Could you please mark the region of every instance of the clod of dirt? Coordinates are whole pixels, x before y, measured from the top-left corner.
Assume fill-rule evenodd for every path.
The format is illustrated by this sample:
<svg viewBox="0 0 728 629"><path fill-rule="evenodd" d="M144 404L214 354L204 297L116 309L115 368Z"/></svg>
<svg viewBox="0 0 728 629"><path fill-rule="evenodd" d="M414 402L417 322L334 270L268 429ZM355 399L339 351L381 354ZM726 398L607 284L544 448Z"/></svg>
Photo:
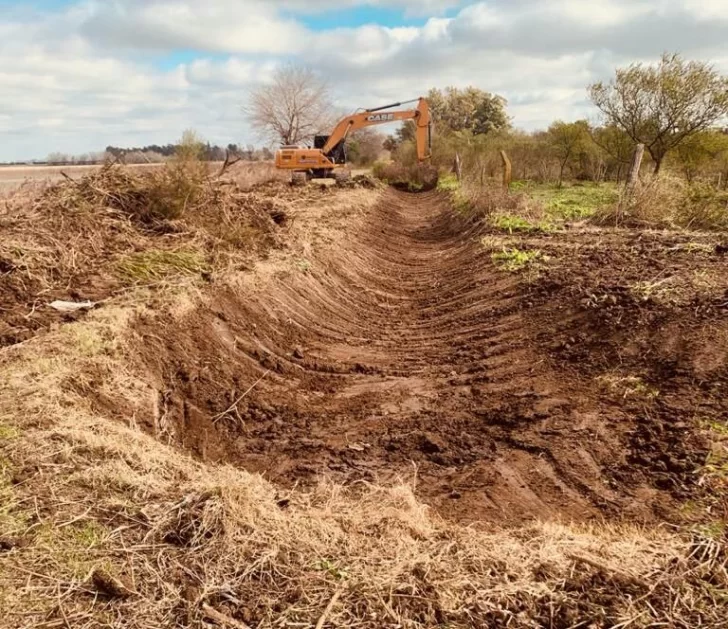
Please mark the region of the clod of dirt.
<svg viewBox="0 0 728 629"><path fill-rule="evenodd" d="M270 212L271 219L278 225L282 225L286 223L287 219L287 215L285 211L281 210L274 210Z"/></svg>
<svg viewBox="0 0 728 629"><path fill-rule="evenodd" d="M293 357L297 359L301 360L304 358L304 354L302 348L300 347L296 347L293 352Z"/></svg>
<svg viewBox="0 0 728 629"><path fill-rule="evenodd" d="M439 436L433 433L426 432L422 434L420 448L424 453L431 454L444 452L447 448L446 442Z"/></svg>
<svg viewBox="0 0 728 629"><path fill-rule="evenodd" d="M375 189L382 186L379 182L372 177L368 175L363 174L355 176L352 180L355 185L362 188L369 189Z"/></svg>
<svg viewBox="0 0 728 629"><path fill-rule="evenodd" d="M133 594L133 590L121 579L113 575L105 569L96 567L92 573L91 580L93 587L101 594L111 598L127 598Z"/></svg>
<svg viewBox="0 0 728 629"><path fill-rule="evenodd" d="M6 552L24 546L23 542L20 538L5 536L0 536L0 552Z"/></svg>

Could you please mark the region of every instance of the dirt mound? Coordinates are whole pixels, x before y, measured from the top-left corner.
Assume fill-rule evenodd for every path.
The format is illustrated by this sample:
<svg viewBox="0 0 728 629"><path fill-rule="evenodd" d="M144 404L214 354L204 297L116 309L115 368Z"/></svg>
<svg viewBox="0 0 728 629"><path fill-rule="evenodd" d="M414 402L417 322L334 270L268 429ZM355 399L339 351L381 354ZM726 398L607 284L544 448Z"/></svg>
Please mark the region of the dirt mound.
<svg viewBox="0 0 728 629"><path fill-rule="evenodd" d="M417 471L419 495L450 518L518 523L534 517L582 520L607 516L640 520L675 516L676 501L697 490L695 470L704 463L709 445L700 437L701 420L726 421L726 411L718 393L726 378L725 361L718 359L711 371L698 359L709 347L699 342L726 328L709 313L692 318L690 330L684 317L697 305L692 299L655 319L624 319L621 329L592 319L596 311L583 298L591 279L606 273L602 247L581 250L570 234L543 235L542 245L552 242L565 266L554 263L529 280L496 267L479 239L488 235L481 226L461 223L439 193L412 195L391 191L342 250L328 250L299 274L282 278L261 293L242 296L231 290L216 293L213 304L180 321L155 317L137 322L138 348L146 369L155 374L159 400L157 418L146 430L173 440L206 460L233 462L285 485L313 482L322 472L342 481L385 481ZM609 267L619 277L642 257L629 238L615 233ZM664 345L668 335L650 326L672 322L677 352ZM689 268L716 271L725 262L711 255ZM675 255L670 242L661 242L665 262ZM640 301L635 307L659 313L663 307ZM634 346L644 336L658 345ZM672 355L673 370L666 369L665 352ZM685 414L688 407L699 409L699 417ZM577 281L559 283L560 273Z"/></svg>
<svg viewBox="0 0 728 629"><path fill-rule="evenodd" d="M165 195L171 194L162 172L140 172L113 165L77 180L66 180L38 193L31 189L10 198L0 213L0 347L24 341L53 324L82 316L83 310L72 314L57 312L48 306L55 300L104 302L137 285L167 284L182 281L204 281L224 268L245 266L254 257L277 245L279 228L286 220L285 205L275 201L278 183L243 191L233 182L211 178L200 181L194 202L176 217L176 207L165 210Z"/></svg>

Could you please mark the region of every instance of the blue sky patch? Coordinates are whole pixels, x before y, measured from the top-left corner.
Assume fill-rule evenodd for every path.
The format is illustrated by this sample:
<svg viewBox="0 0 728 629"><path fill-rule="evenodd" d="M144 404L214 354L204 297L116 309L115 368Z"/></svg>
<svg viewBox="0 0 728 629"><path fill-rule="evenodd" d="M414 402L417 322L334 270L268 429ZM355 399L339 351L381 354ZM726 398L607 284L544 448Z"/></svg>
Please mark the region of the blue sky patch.
<svg viewBox="0 0 728 629"><path fill-rule="evenodd" d="M321 31L339 28L352 28L368 24L375 24L386 27L411 26L421 26L427 21L427 17L409 17L401 10L367 6L359 6L340 10L334 10L312 15L290 14L288 16L298 21L313 31Z"/></svg>

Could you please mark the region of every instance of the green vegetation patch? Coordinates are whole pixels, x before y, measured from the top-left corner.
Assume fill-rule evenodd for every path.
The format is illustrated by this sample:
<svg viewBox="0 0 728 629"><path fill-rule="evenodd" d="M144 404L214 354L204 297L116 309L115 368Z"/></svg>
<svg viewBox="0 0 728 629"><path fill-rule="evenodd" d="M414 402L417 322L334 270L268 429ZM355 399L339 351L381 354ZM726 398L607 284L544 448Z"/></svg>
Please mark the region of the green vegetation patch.
<svg viewBox="0 0 728 629"><path fill-rule="evenodd" d="M8 441L12 439L15 439L20 436L20 430L13 426L5 424L0 421L0 441Z"/></svg>
<svg viewBox="0 0 728 629"><path fill-rule="evenodd" d="M587 218L593 215L599 208L616 203L620 197L616 184L586 184L559 188L553 185L529 185L521 184L520 189L542 203L548 215L554 218L564 220L578 220Z"/></svg>
<svg viewBox="0 0 728 629"><path fill-rule="evenodd" d="M460 187L460 183L457 178L455 174L446 174L440 176L437 185L437 190L445 192L452 192L458 190Z"/></svg>
<svg viewBox="0 0 728 629"><path fill-rule="evenodd" d="M596 378L599 385L605 390L618 395L624 399L633 398L653 399L659 396L659 390L646 383L641 377L637 376L614 374L606 374Z"/></svg>
<svg viewBox="0 0 728 629"><path fill-rule="evenodd" d="M546 232L553 231L553 226L545 222L534 223L518 215L499 215L493 218L491 222L493 226L510 234L517 233L525 233Z"/></svg>
<svg viewBox="0 0 728 629"><path fill-rule="evenodd" d="M199 251L188 249L182 249L175 251L151 250L133 254L121 260L118 265L118 270L124 278L133 282L150 282L163 280L176 275L199 275L205 272L209 272L210 268Z"/></svg>
<svg viewBox="0 0 728 629"><path fill-rule="evenodd" d="M517 272L532 266L541 261L547 260L540 250L523 250L516 248L509 248L491 255L492 260L500 269L511 272Z"/></svg>

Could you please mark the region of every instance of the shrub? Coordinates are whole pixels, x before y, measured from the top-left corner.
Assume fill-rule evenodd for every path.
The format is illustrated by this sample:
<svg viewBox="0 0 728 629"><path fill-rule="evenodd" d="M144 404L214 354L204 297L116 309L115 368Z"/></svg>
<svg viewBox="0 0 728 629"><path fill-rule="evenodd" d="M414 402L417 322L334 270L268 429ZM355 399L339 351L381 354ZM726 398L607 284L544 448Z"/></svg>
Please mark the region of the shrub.
<svg viewBox="0 0 728 629"><path fill-rule="evenodd" d="M511 193L499 185L486 185L482 186L470 184L465 184L457 194L461 199L460 205L466 206L469 213L475 216L483 218L498 214L502 216L513 215L535 221L540 221L543 217L543 207L524 193Z"/></svg>
<svg viewBox="0 0 728 629"><path fill-rule="evenodd" d="M411 166L405 166L396 162L385 164L381 162L376 162L373 168L373 172L374 176L391 185L397 188L413 192L435 189L438 184L439 174L436 168L430 165L422 164Z"/></svg>
<svg viewBox="0 0 728 629"><path fill-rule="evenodd" d="M175 155L155 177L155 184L149 189L150 212L154 217L168 219L180 218L188 208L198 202L203 193L203 186L208 176L208 165L201 160L205 146L194 132L187 130L184 134L177 147Z"/></svg>
<svg viewBox="0 0 728 629"><path fill-rule="evenodd" d="M697 229L728 229L728 192L718 190L712 186L704 183L690 184L679 178L663 175L639 184L629 198L624 196L618 201L597 211L594 217L595 222L629 226L678 227Z"/></svg>

